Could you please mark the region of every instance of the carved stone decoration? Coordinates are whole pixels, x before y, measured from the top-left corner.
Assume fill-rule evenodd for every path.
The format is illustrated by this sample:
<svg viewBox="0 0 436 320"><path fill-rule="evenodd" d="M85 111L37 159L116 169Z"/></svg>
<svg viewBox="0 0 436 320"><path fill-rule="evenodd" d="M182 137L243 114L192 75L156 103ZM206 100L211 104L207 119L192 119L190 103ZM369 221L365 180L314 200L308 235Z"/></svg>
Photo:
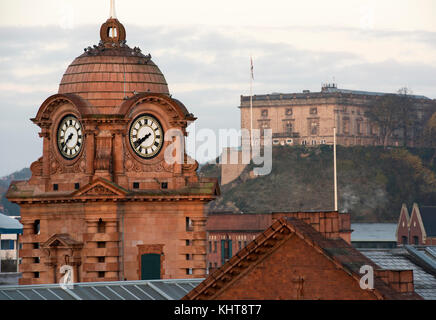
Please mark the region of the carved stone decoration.
<svg viewBox="0 0 436 320"><path fill-rule="evenodd" d="M42 173L43 159L41 156L39 159L31 164L30 169L32 173L32 176L42 176Z"/></svg>
<svg viewBox="0 0 436 320"><path fill-rule="evenodd" d="M158 163L154 164L143 164L138 161L132 157L132 156L129 152L125 152L125 155L124 168L126 172L173 172L173 165L170 165L166 163L164 159Z"/></svg>
<svg viewBox="0 0 436 320"><path fill-rule="evenodd" d="M117 195L117 194L105 187L101 185L97 185L95 186L83 194L84 195Z"/></svg>
<svg viewBox="0 0 436 320"><path fill-rule="evenodd" d="M112 163L112 135L110 131L105 130L100 132L96 137L96 144L95 167L96 170L101 170L110 171Z"/></svg>

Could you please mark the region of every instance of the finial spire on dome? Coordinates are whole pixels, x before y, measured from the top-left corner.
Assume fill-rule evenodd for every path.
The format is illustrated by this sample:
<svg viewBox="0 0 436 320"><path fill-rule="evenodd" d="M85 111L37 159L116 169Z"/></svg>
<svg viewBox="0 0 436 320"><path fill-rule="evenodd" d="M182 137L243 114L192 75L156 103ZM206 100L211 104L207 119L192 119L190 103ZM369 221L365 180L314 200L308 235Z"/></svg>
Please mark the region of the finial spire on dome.
<svg viewBox="0 0 436 320"><path fill-rule="evenodd" d="M111 0L110 7L110 19L118 19L116 18L115 5L115 0Z"/></svg>

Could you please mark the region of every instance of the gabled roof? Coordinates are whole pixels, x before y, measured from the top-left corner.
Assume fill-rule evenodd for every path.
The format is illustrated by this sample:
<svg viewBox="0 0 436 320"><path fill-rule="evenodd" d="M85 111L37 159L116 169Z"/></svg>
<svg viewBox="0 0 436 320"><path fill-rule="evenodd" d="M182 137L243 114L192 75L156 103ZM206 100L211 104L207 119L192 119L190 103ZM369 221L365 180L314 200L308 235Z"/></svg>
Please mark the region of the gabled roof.
<svg viewBox="0 0 436 320"><path fill-rule="evenodd" d="M427 237L436 237L436 206L420 206L419 210L425 230Z"/></svg>
<svg viewBox="0 0 436 320"><path fill-rule="evenodd" d="M316 231L313 227L298 219L286 217L278 220L240 251L221 267L215 271L199 285L182 299L187 300L212 299L237 279L239 275L252 266L256 264L264 257L283 241L287 241L293 235L297 236L317 250L336 265L340 269L347 273L358 282L362 276L359 271L361 266L366 265L372 266L374 270L381 269L376 264L342 239L327 239L320 232ZM375 277L373 294L379 299L419 299L419 296L415 294L401 294L389 286L379 278Z"/></svg>
<svg viewBox="0 0 436 320"><path fill-rule="evenodd" d="M400 215L398 221L396 230L395 235L398 240L398 229L399 229L401 225L401 221L403 218L403 216L406 220L407 226L404 227L408 228L409 227L410 221L410 216L408 212L407 205L404 203L403 203L401 208Z"/></svg>

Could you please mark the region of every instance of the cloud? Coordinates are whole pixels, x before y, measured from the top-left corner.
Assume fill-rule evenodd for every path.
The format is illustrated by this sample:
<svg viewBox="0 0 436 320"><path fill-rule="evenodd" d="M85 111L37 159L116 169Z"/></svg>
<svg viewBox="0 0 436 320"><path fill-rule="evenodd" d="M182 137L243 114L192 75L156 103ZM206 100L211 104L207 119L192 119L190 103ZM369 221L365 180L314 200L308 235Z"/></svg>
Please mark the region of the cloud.
<svg viewBox="0 0 436 320"><path fill-rule="evenodd" d="M126 25L128 43L131 47L140 46L145 55L150 51L153 60L164 74L174 97L180 100L198 117L197 128L210 128L216 131L221 128L240 128L239 110L240 94L248 95L250 82L249 55L254 56L254 94L260 94L275 92L299 92L304 89L319 91L322 82L329 81L334 77L338 80L340 88L392 92L405 85L409 86L415 94L424 95L435 98L436 77L435 44L436 32L405 32L332 27L252 28L235 28L194 26L144 27ZM86 25L69 30L52 27L7 27L0 30L2 45L0 49L0 93L2 117L0 121L0 149L9 151L0 158L0 177L39 158L41 141L37 136L37 127L28 120L35 115L41 103L49 96L56 93L63 73L74 58L82 53L84 47L99 43L99 25ZM381 49L386 41L396 49L395 54ZM415 46L419 49L426 45L425 57L416 53ZM413 50L406 56L398 56L397 52L407 52ZM374 61L369 56L377 56Z"/></svg>

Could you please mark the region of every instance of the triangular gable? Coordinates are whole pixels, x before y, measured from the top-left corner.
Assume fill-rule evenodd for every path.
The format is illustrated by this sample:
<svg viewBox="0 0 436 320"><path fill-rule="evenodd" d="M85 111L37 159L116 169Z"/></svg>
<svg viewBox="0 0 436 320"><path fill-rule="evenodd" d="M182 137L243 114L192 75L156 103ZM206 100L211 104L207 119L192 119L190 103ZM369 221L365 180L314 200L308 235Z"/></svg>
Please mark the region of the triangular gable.
<svg viewBox="0 0 436 320"><path fill-rule="evenodd" d="M83 245L84 244L80 242L75 240L68 234L55 234L52 236L46 241L42 244L42 247L47 249L56 247L59 248L73 248L82 247Z"/></svg>
<svg viewBox="0 0 436 320"><path fill-rule="evenodd" d="M398 241L398 231L400 227L402 227L401 221L404 219L406 223L405 227L408 228L409 228L410 220L410 218L406 204L403 203L402 206L400 213L399 219L398 221L395 236L396 234L396 238Z"/></svg>
<svg viewBox="0 0 436 320"><path fill-rule="evenodd" d="M98 177L93 181L89 184L84 186L72 194L73 197L94 196L124 196L127 194L127 190L119 186L114 183L102 178Z"/></svg>
<svg viewBox="0 0 436 320"><path fill-rule="evenodd" d="M423 221L421 215L418 204L414 202L410 219L410 225L412 221L414 216L416 216L422 232L422 240L425 242L427 236Z"/></svg>

